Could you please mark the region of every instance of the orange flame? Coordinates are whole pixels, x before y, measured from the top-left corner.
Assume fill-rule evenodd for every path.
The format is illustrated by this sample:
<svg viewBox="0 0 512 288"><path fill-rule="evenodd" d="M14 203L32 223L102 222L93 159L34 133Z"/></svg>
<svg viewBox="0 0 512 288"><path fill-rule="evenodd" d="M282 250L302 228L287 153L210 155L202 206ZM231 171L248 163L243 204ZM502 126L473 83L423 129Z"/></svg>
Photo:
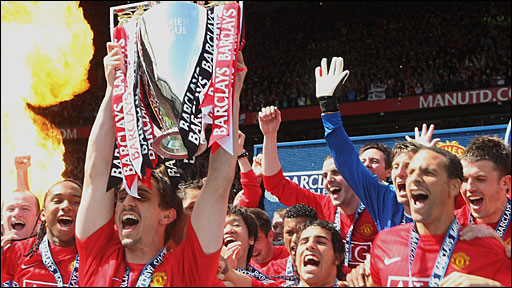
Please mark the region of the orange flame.
<svg viewBox="0 0 512 288"><path fill-rule="evenodd" d="M32 113L26 104L47 107L70 99L90 88L87 79L89 66L94 52L93 42L93 32L84 17L78 1L72 2L65 1L19 2L1 1L1 8L1 85L1 142L2 196L16 188L16 171L14 165L14 157L18 154L27 153L31 155L31 165L28 171L30 189L41 199L49 187L62 178L64 167L64 147L61 134L56 127L44 119Z"/></svg>

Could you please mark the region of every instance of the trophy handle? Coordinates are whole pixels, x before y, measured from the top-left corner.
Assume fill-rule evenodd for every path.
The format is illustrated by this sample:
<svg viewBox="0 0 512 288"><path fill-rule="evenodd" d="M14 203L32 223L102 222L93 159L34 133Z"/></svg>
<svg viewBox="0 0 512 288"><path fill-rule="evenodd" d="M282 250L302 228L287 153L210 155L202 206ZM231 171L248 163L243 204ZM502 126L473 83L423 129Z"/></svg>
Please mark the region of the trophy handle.
<svg viewBox="0 0 512 288"><path fill-rule="evenodd" d="M178 159L188 159L188 153L186 148L181 138L180 132L177 128L173 128L169 130L164 132L160 135L154 140L153 149L160 155L167 158ZM201 143L195 155L193 156L197 156L206 150L207 146L207 143Z"/></svg>

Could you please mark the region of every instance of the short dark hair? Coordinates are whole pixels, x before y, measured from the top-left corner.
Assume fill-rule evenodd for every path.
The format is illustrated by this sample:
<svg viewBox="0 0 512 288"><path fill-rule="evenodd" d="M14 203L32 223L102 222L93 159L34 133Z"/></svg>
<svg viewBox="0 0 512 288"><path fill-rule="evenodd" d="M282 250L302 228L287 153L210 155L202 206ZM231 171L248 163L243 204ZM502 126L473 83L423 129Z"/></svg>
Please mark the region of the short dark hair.
<svg viewBox="0 0 512 288"><path fill-rule="evenodd" d="M411 140L412 141L408 141L400 142L396 143L393 148L391 154L392 155L391 160L392 161L400 154L404 152L409 152L413 154L415 154L424 146L418 142Z"/></svg>
<svg viewBox="0 0 512 288"><path fill-rule="evenodd" d="M300 218L305 217L303 218L308 218L311 220L317 220L318 216L317 211L313 208L304 204L296 204L296 205L289 207L286 211L284 217L289 219Z"/></svg>
<svg viewBox="0 0 512 288"><path fill-rule="evenodd" d="M316 226L321 228L325 230L331 234L331 240L333 247L335 257L338 256L340 261L337 267L337 279L345 279L345 275L343 271L345 249L343 240L340 234L337 230L332 223L326 220L309 220L303 223L297 237L298 241L300 241L301 235L303 231L307 228L312 226ZM297 242L297 246L299 245Z"/></svg>
<svg viewBox="0 0 512 288"><path fill-rule="evenodd" d="M174 209L176 212L176 219L170 223L166 225L164 235L164 246L170 240L173 229L183 213L183 205L181 200L177 193L177 191L174 187L178 185L173 185L171 181L167 175L166 167L164 165L160 165L151 172L151 177L157 184L158 191L160 196L158 207L163 210Z"/></svg>
<svg viewBox="0 0 512 288"><path fill-rule="evenodd" d="M435 146L431 147L427 146L423 146L420 150L429 150L438 154L442 155L446 160L445 166L447 173L448 178L451 179L459 179L462 183L463 179L463 168L459 158L454 154L444 149Z"/></svg>
<svg viewBox="0 0 512 288"><path fill-rule="evenodd" d="M511 174L511 150L501 138L496 137L482 136L483 137L474 138L466 148L461 157L462 160L472 163L482 160L488 160L494 163L496 170L500 173L500 177Z"/></svg>
<svg viewBox="0 0 512 288"><path fill-rule="evenodd" d="M360 156L366 151L372 149L376 149L380 151L384 154L385 158L385 169L387 169L391 168L392 163L391 157L391 153L387 145L380 143L368 143L364 145L363 146L359 152L359 156Z"/></svg>
<svg viewBox="0 0 512 288"><path fill-rule="evenodd" d="M229 204L227 211L227 216L231 215L235 215L241 217L247 227L248 233L249 238L254 237L254 243L256 242L258 235L258 226L257 221L254 215L250 213L250 211L246 207L235 205ZM246 266L248 265L251 259L254 248L254 244L248 246L249 247L246 262Z"/></svg>
<svg viewBox="0 0 512 288"><path fill-rule="evenodd" d="M269 215L263 210L259 208L248 208L250 213L254 216L258 226L259 230L263 232L266 237L267 237L271 229L271 223Z"/></svg>
<svg viewBox="0 0 512 288"><path fill-rule="evenodd" d="M83 188L82 184L75 180L70 178L66 178L64 179L59 181L52 185L47 191L44 195L43 202L43 206L45 205L48 193L55 187L60 184L65 182L69 182L75 184L82 192Z"/></svg>

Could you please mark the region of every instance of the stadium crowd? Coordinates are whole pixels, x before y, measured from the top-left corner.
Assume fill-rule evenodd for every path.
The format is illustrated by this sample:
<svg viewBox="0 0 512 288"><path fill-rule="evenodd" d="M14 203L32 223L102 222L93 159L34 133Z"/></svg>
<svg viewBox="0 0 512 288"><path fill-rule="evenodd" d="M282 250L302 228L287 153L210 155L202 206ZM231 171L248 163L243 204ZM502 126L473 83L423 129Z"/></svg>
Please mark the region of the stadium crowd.
<svg viewBox="0 0 512 288"><path fill-rule="evenodd" d="M314 25L308 34L301 30L300 19L274 9L262 15L260 26L268 25L274 17L290 30L281 36L278 24L267 28L277 33L264 36L270 39L284 39L290 61L265 45L239 52L233 100L232 128L238 134L233 139L234 155L222 148L211 154L209 150L182 168L179 184L168 166L161 161L147 177L137 179L137 196L125 181L109 189L114 145L116 138L112 104L115 100L118 71L127 71L119 44L109 42L104 60L106 92L93 114L93 126L85 147L79 140L66 149L76 162L66 168L63 179L49 188L40 203L29 188L30 157L16 157L17 187L2 201L1 286L195 286L276 287L401 286L511 286L511 146L501 138L486 136L474 138L460 157L435 145L440 139L432 139L434 126L415 128L415 136L389 147L379 143L368 143L357 152L343 126L340 110L346 101L363 100L370 83L388 84L387 97L457 89L466 89L510 83L510 41L498 41L500 33L510 32L510 19L493 18L492 11L479 11L481 2L461 12L457 3L437 4L424 11L414 3L400 6L372 3L370 9L383 15L357 23L361 14L327 9L317 15L307 15L319 19L347 19ZM326 195L313 192L284 177L277 150L277 135L281 122L281 108L319 104L329 155L323 160L322 175ZM258 111L258 122L263 138L263 152L251 161L244 145L246 136L238 128L238 112L244 110ZM261 207L263 191L270 193L289 208L269 216ZM483 20L494 32L487 31ZM462 57L455 51L466 50Z"/></svg>

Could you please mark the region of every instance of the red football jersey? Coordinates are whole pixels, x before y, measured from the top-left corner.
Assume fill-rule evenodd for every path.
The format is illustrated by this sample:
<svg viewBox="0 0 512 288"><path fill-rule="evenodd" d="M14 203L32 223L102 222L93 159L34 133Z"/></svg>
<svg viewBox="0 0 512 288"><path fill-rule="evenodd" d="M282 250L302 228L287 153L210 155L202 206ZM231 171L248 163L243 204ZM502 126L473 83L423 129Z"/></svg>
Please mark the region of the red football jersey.
<svg viewBox="0 0 512 288"><path fill-rule="evenodd" d="M265 188L279 199L279 201L288 206L292 206L301 203L310 206L316 210L320 220L329 220L332 224L336 222L337 207L334 206L329 196L316 193L302 187L290 180L285 178L281 170L272 176L263 176ZM366 208L358 218L352 233L349 263L349 267L353 268L364 262L371 249L373 240L378 233L378 229L373 219ZM354 220L356 212L350 215L340 213L340 234L345 241L348 232Z"/></svg>
<svg viewBox="0 0 512 288"><path fill-rule="evenodd" d="M77 239L77 245L80 256L79 275L79 286L120 286L127 263L125 258L124 249L114 228L114 218L113 218L85 240ZM176 286L209 286L213 282L217 269L220 251L209 255L204 254L191 222L188 223L186 239L174 250L165 254L163 262L154 271L150 285L163 287ZM130 270L130 274L128 286L135 286L145 264L136 264L128 263Z"/></svg>
<svg viewBox="0 0 512 288"><path fill-rule="evenodd" d="M250 265L259 270L260 270L266 267L270 262L281 259L286 258L290 255L288 251L284 245L281 246L273 246L274 251L273 253L273 257L268 261L264 263L257 263L253 261L255 260L251 258Z"/></svg>
<svg viewBox="0 0 512 288"><path fill-rule="evenodd" d="M455 213L461 225L469 225L470 221L471 213L470 207L466 205L460 209L455 211ZM509 246L511 246L511 227L512 225L508 225L503 238L504 242ZM497 227L499 223L499 221L497 222L488 224L484 224L489 226L493 229L496 230ZM477 222L476 222L476 224L481 224Z"/></svg>
<svg viewBox="0 0 512 288"><path fill-rule="evenodd" d="M30 258L24 256L30 249L37 239L34 237L26 240L13 242L12 245L3 250L1 257L1 284L9 280L14 280L20 286L40 287L57 286L57 282L53 274L47 268L43 262L41 254L39 250ZM49 243L49 247L52 258L59 271L65 286L69 285L71 271L74 267L77 251L76 246L66 247L61 247L55 246Z"/></svg>
<svg viewBox="0 0 512 288"><path fill-rule="evenodd" d="M380 232L373 243L371 254L371 273L372 281L378 286L398 287L409 286L409 246L410 234L413 223L410 223L389 228ZM510 259L506 256L503 245L497 240L493 238L477 238L470 241L457 240L450 258L445 277L453 272L460 272L484 277L495 280L506 286L511 286L511 264ZM437 258L445 237L444 235L421 235L412 267L412 287L424 287L428 285Z"/></svg>

